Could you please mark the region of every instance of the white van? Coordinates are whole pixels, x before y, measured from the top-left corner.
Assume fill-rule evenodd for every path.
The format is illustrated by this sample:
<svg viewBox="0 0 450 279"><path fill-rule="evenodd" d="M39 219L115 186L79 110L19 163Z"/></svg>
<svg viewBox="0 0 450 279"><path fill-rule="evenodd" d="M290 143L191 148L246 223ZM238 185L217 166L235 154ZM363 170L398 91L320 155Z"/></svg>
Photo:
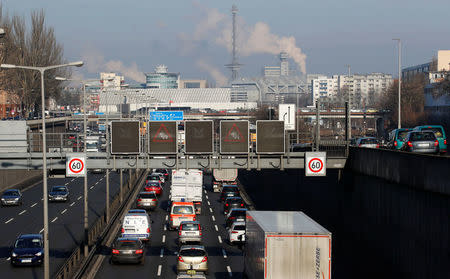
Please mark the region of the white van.
<svg viewBox="0 0 450 279"><path fill-rule="evenodd" d="M146 213L127 213L124 218L121 231L123 237L134 237L138 238L143 241L149 241L151 236L151 223L149 215Z"/></svg>

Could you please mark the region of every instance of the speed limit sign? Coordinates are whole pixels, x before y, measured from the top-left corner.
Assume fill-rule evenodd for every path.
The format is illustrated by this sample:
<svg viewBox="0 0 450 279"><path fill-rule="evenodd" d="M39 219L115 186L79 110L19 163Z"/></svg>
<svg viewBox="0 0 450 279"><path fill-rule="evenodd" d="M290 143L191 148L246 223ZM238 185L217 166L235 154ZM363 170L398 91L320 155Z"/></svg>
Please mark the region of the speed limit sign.
<svg viewBox="0 0 450 279"><path fill-rule="evenodd" d="M305 155L305 176L326 176L326 152L306 152Z"/></svg>
<svg viewBox="0 0 450 279"><path fill-rule="evenodd" d="M86 159L83 153L70 153L72 154L67 154L66 161L66 177L81 177L86 175Z"/></svg>

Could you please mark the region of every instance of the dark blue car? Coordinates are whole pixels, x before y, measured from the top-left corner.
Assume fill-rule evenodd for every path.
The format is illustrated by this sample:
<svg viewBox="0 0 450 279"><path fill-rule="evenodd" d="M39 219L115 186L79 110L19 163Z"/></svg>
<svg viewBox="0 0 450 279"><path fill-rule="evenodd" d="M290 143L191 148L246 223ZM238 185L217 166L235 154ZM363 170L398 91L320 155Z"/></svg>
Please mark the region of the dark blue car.
<svg viewBox="0 0 450 279"><path fill-rule="evenodd" d="M11 254L11 264L16 266L17 265L41 265L43 262L44 255L43 238L41 234L21 234L16 240L13 248Z"/></svg>

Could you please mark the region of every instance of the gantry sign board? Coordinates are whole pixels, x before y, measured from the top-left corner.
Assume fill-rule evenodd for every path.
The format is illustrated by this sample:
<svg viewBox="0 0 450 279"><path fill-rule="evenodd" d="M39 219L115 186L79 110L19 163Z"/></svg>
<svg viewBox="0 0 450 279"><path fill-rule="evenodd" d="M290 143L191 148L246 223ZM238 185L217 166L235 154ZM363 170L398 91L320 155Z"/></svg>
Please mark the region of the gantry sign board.
<svg viewBox="0 0 450 279"><path fill-rule="evenodd" d="M284 122L276 120L258 120L256 123L256 133L257 137L256 144L256 152L260 154L285 154L285 137Z"/></svg>
<svg viewBox="0 0 450 279"><path fill-rule="evenodd" d="M84 153L67 153L66 158L66 177L82 177L86 175L86 158Z"/></svg>
<svg viewBox="0 0 450 279"><path fill-rule="evenodd" d="M296 125L296 105L294 104L279 104L279 119L280 121L284 121L285 126L285 130L295 130L296 128L295 123Z"/></svg>
<svg viewBox="0 0 450 279"><path fill-rule="evenodd" d="M140 154L140 125L139 121L111 121L111 154Z"/></svg>
<svg viewBox="0 0 450 279"><path fill-rule="evenodd" d="M193 121L185 121L185 154L212 154L213 152L214 135L213 132L213 121L197 121L191 120Z"/></svg>
<svg viewBox="0 0 450 279"><path fill-rule="evenodd" d="M149 136L150 134L149 153L152 154L177 154L177 121L149 121Z"/></svg>
<svg viewBox="0 0 450 279"><path fill-rule="evenodd" d="M150 120L153 121L182 121L184 117L183 111L153 111L151 112L150 113Z"/></svg>
<svg viewBox="0 0 450 279"><path fill-rule="evenodd" d="M249 121L241 121L222 120L220 123L220 154L249 154Z"/></svg>
<svg viewBox="0 0 450 279"><path fill-rule="evenodd" d="M305 176L326 176L326 152L305 152Z"/></svg>

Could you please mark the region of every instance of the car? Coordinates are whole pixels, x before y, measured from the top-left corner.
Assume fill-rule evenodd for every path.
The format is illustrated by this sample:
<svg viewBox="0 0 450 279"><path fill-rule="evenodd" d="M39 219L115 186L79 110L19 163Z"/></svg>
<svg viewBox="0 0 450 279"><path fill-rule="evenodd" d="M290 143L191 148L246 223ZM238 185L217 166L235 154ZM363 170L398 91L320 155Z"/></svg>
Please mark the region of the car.
<svg viewBox="0 0 450 279"><path fill-rule="evenodd" d="M158 181L150 181L146 183L143 189L145 193L146 192L153 192L157 195L161 195L162 193L162 187L160 182Z"/></svg>
<svg viewBox="0 0 450 279"><path fill-rule="evenodd" d="M191 242L198 242L200 243L202 239L202 229L200 223L197 221L182 221L180 224L178 231L179 231L179 243L186 244L184 243Z"/></svg>
<svg viewBox="0 0 450 279"><path fill-rule="evenodd" d="M447 151L447 139L445 131L442 125L424 125L422 126L418 126L413 129L416 131L425 131L423 130L431 131L434 133L439 143L439 149L441 153L446 153Z"/></svg>
<svg viewBox="0 0 450 279"><path fill-rule="evenodd" d="M18 189L9 189L4 191L1 197L1 204L2 206L15 205L22 205L23 201L22 198L22 194L20 190Z"/></svg>
<svg viewBox="0 0 450 279"><path fill-rule="evenodd" d="M237 243L241 243L245 241L246 223L243 221L236 221L235 223L234 221L228 230L229 242L231 245Z"/></svg>
<svg viewBox="0 0 450 279"><path fill-rule="evenodd" d="M163 173L155 172L154 172L150 175L154 176L154 175L158 176L160 181L161 181L161 184L165 184L166 180L166 179Z"/></svg>
<svg viewBox="0 0 450 279"><path fill-rule="evenodd" d="M182 221L196 221L195 207L194 206L193 202L172 202L171 206L169 224L169 229L178 229L179 226Z"/></svg>
<svg viewBox="0 0 450 279"><path fill-rule="evenodd" d="M224 201L226 197L237 196L239 196L239 189L237 185L223 185L222 190L220 197L220 200L223 201Z"/></svg>
<svg viewBox="0 0 450 279"><path fill-rule="evenodd" d="M399 128L401 129L396 129L392 130L389 134L389 140L387 146L387 147L391 149L400 150L403 145L403 141L407 134L411 131L412 131L412 128Z"/></svg>
<svg viewBox="0 0 450 279"><path fill-rule="evenodd" d="M12 249L11 254L11 264L15 266L24 265L42 265L44 256L43 238L41 234L21 234L16 240Z"/></svg>
<svg viewBox="0 0 450 279"><path fill-rule="evenodd" d="M224 206L224 212L225 216L232 208L245 208L245 205L243 199L240 197L228 197L225 199Z"/></svg>
<svg viewBox="0 0 450 279"><path fill-rule="evenodd" d="M146 179L146 183L148 183L152 181L157 181L161 183L161 180L159 175L157 174L149 174L151 175L147 175Z"/></svg>
<svg viewBox="0 0 450 279"><path fill-rule="evenodd" d="M416 131L412 131L414 132L409 132L405 139L405 144L403 145L401 150L403 151L419 153L426 153L439 154L439 142L436 137L434 132L430 131L421 131L423 132Z"/></svg>
<svg viewBox="0 0 450 279"><path fill-rule="evenodd" d="M136 207L150 210L154 210L157 206L158 204L158 200L156 196L155 192L140 192L138 195L136 202Z"/></svg>
<svg viewBox="0 0 450 279"><path fill-rule="evenodd" d="M120 263L138 263L143 264L145 260L145 247L139 238L134 238L120 237L112 244L111 259L111 264Z"/></svg>
<svg viewBox="0 0 450 279"><path fill-rule="evenodd" d="M363 138L358 138L356 141L356 145L357 147L368 148L379 148L380 145L378 139L374 137L361 137Z"/></svg>
<svg viewBox="0 0 450 279"><path fill-rule="evenodd" d="M142 241L149 241L151 237L151 221L149 215L146 213L140 212L138 213L127 213L124 218L122 224L121 233L121 237L138 238Z"/></svg>
<svg viewBox="0 0 450 279"><path fill-rule="evenodd" d="M170 179L170 172L166 169L155 169L154 172L158 173L162 173L164 176L166 181L169 181Z"/></svg>
<svg viewBox="0 0 450 279"><path fill-rule="evenodd" d="M226 216L225 218L226 222L226 227L229 228L232 224L233 222L240 221L245 221L247 209L243 208L233 208Z"/></svg>
<svg viewBox="0 0 450 279"><path fill-rule="evenodd" d="M48 194L48 200L51 201L65 201L65 202L69 200L69 192L68 187L63 185L58 185L60 186L53 186L49 193Z"/></svg>
<svg viewBox="0 0 450 279"><path fill-rule="evenodd" d="M177 263L177 274L181 271L187 272L190 270L201 271L207 274L208 272L208 256L205 247L201 245L184 245L179 248Z"/></svg>
<svg viewBox="0 0 450 279"><path fill-rule="evenodd" d="M179 279L205 279L207 278L203 272L199 272L195 270L189 270L185 272L180 272L177 276L176 278Z"/></svg>

